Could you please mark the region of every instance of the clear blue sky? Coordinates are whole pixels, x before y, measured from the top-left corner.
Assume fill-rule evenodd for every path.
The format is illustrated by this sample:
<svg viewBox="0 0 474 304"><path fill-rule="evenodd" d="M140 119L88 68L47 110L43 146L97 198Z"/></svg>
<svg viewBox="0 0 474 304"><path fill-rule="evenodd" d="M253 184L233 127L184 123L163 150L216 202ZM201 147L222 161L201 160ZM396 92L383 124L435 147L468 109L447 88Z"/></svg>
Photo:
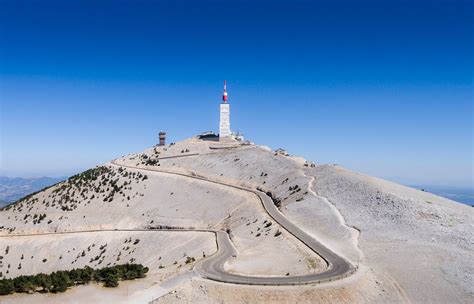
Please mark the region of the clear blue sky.
<svg viewBox="0 0 474 304"><path fill-rule="evenodd" d="M405 183L465 186L473 186L473 1L189 1L45 1L0 0L1 174L13 176L68 175L130 152L140 151L157 143L157 131L166 130L171 141L181 140L207 130L217 131L219 106L223 80L227 79L232 112L232 128L242 130L249 139L273 148L284 147L292 154L300 155L320 163L336 163L354 170Z"/></svg>

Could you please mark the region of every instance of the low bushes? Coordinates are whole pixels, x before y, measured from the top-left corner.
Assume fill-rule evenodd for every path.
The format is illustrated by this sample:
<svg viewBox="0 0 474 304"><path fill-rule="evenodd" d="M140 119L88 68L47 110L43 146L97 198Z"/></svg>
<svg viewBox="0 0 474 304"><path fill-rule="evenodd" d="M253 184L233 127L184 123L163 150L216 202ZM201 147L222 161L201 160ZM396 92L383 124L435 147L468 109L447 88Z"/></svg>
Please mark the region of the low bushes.
<svg viewBox="0 0 474 304"><path fill-rule="evenodd" d="M83 268L66 271L59 271L48 274L40 274L29 276L22 276L12 279L4 279L0 280L0 295L7 295L14 292L21 293L44 292L58 293L66 291L68 287L90 283L91 281L103 283L105 287L117 287L120 280L131 280L139 278L144 278L149 269L140 264L125 264L111 267L107 267L99 269L93 269L87 266Z"/></svg>

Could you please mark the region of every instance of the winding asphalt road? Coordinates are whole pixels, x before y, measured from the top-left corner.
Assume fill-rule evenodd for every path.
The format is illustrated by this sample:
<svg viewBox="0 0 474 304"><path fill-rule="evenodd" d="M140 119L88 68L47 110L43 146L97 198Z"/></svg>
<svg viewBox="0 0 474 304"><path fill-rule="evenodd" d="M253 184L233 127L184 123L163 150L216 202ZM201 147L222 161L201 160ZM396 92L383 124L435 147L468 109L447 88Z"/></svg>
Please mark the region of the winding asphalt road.
<svg viewBox="0 0 474 304"><path fill-rule="evenodd" d="M215 233L218 250L216 254L204 260L195 267L195 271L203 277L211 280L228 283L251 285L289 285L310 284L326 282L344 278L354 273L357 268L353 266L346 260L335 253L302 230L297 226L289 221L276 207L270 197L261 191L236 185L229 184L203 177L170 171L135 167L122 164L112 161L112 165L138 170L175 175L191 178L225 186L244 191L253 193L258 197L267 213L283 228L303 243L316 254L322 257L327 264L326 270L320 273L295 276L273 277L261 277L240 275L227 272L224 268L224 264L230 259L237 254L226 232L209 230Z"/></svg>
<svg viewBox="0 0 474 304"><path fill-rule="evenodd" d="M165 231L182 232L195 232L214 233L216 237L216 242L218 249L216 253L197 264L194 271L203 277L212 280L227 283L250 285L293 285L321 283L344 278L354 273L358 269L316 240L287 219L276 207L270 197L261 191L236 185L229 184L199 176L163 170L159 170L144 168L139 168L122 164L112 161L111 164L121 167L126 167L132 169L180 176L195 179L225 186L255 194L259 199L267 213L283 228L303 243L316 254L322 257L327 264L326 270L320 273L296 276L272 277L261 277L241 275L227 272L224 268L225 263L230 259L237 255L237 253L227 233L221 230L199 229L125 229L86 230L63 232L57 232L30 234L16 234L0 235L0 238L15 237L26 237L46 235L112 232L122 231L123 232L161 232Z"/></svg>

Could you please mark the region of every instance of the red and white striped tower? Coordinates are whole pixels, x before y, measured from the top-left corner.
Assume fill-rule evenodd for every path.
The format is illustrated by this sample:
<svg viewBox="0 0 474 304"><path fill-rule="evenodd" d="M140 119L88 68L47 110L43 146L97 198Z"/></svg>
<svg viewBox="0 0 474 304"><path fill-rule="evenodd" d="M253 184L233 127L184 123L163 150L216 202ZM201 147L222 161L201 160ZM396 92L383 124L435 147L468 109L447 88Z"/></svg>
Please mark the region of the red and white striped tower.
<svg viewBox="0 0 474 304"><path fill-rule="evenodd" d="M226 103L227 103L228 97L226 87L226 80L224 80L224 87L223 98L223 102Z"/></svg>
<svg viewBox="0 0 474 304"><path fill-rule="evenodd" d="M226 81L224 81L224 90L222 99L223 101L220 105L220 117L219 138L223 139L231 136L230 123L230 105L228 102L228 97L226 87Z"/></svg>

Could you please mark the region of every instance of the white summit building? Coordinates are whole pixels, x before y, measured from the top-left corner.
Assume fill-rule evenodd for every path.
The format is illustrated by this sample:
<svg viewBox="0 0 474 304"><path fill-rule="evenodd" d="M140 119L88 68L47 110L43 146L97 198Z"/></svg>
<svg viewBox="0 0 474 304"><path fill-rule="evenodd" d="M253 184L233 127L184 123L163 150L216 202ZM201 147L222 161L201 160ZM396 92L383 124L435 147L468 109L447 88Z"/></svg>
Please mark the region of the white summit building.
<svg viewBox="0 0 474 304"><path fill-rule="evenodd" d="M219 136L219 140L220 140L231 137L232 133L230 127L230 105L227 101L226 81L224 81L224 86L223 101L220 105L220 117Z"/></svg>

